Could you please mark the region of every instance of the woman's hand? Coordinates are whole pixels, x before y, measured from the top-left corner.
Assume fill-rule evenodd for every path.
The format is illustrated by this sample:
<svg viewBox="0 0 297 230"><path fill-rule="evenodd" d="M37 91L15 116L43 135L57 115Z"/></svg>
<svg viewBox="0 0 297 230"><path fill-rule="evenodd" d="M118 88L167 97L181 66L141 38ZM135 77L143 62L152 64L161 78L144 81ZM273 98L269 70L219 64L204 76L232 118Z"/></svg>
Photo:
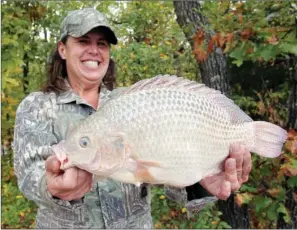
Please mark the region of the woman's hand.
<svg viewBox="0 0 297 230"><path fill-rule="evenodd" d="M244 182L248 181L249 174L251 170L251 155L249 151L248 151L242 146L238 144L234 144L230 146L229 157L225 160L224 167L224 171L220 173L205 178L200 181L200 183L208 192L222 200L226 200L231 194L231 192L238 190Z"/></svg>
<svg viewBox="0 0 297 230"><path fill-rule="evenodd" d="M60 162L56 156L57 155L53 155L48 158L45 162L46 174L47 187L49 192L54 196L67 201L79 199L83 197L86 193L90 191L92 184L92 174L84 170L75 167L67 169L64 171L60 170Z"/></svg>

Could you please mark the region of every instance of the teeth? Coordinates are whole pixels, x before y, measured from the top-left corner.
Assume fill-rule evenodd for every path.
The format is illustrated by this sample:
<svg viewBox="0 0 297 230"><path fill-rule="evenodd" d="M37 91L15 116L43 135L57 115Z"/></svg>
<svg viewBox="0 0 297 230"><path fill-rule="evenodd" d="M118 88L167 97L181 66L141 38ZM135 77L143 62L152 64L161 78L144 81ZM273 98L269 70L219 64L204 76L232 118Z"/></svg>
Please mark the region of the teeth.
<svg viewBox="0 0 297 230"><path fill-rule="evenodd" d="M96 61L85 61L82 63L86 66L91 67L97 67L98 66L98 62Z"/></svg>

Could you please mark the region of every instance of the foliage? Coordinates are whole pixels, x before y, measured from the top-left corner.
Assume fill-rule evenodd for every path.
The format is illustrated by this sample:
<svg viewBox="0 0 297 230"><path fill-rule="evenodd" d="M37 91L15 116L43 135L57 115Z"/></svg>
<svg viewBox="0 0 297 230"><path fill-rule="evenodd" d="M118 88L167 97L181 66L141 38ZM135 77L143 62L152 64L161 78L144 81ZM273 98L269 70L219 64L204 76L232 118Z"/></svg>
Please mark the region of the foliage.
<svg viewBox="0 0 297 230"><path fill-rule="evenodd" d="M10 152L2 157L1 162L2 173L1 178L1 198L2 202L1 209L1 229L8 228L34 228L35 224L35 217L37 209L35 203L26 199L21 193L18 189L17 184L16 177L14 176L13 163L13 156L11 150Z"/></svg>
<svg viewBox="0 0 297 230"><path fill-rule="evenodd" d="M194 214L188 217L186 208L181 205L166 198L164 194L164 190L159 187L152 187L152 202L151 206L153 219L154 223L154 228L159 229L204 229L208 228L215 229L227 228L231 228L228 224L220 219L222 213L218 211L213 202L209 204L201 210L198 214Z"/></svg>
<svg viewBox="0 0 297 230"><path fill-rule="evenodd" d="M240 192L236 194L236 201L239 205L248 204L251 218L251 228L277 228L276 224L280 214L286 223L291 222L291 216L285 205L286 191L291 191L297 202L297 195L294 191L297 187L297 134L295 130L290 130L288 140L285 145L284 153L279 158L272 159L256 156L253 157L253 167L257 168L257 170L252 170L249 181L241 187Z"/></svg>
<svg viewBox="0 0 297 230"><path fill-rule="evenodd" d="M209 29L216 31L208 43L204 42L205 36L203 30L198 30L194 39L196 46L194 50L197 61L204 61L208 54L214 51L216 47L222 48L224 53L227 53L233 59L233 63L239 66L245 61L250 60L260 62L272 62L278 58L288 58L288 54L297 54L297 44L295 18L297 10L296 4L290 1L283 0L265 1L249 0L251 1L206 1L203 5L203 11L210 23Z"/></svg>
<svg viewBox="0 0 297 230"><path fill-rule="evenodd" d="M134 83L139 80L166 73L167 74L177 75L186 77L194 79L193 71L195 70L195 63L188 61L192 58L191 53L192 52L186 51L184 53L174 52L171 46L166 44L162 46L157 46L153 45L149 48L145 43L132 43L120 49L115 48L114 53L114 58L117 64L117 81L119 86L128 86ZM158 60L158 64L152 64L156 60Z"/></svg>
<svg viewBox="0 0 297 230"><path fill-rule="evenodd" d="M238 106L251 116L256 120L258 119L268 121L278 125L284 128L287 122L288 110L286 104L289 93L288 86L287 84L283 84L278 86L279 87L277 91L270 89L262 90L262 92L258 92L255 90L252 91L250 96L243 93L248 93L242 89L242 85L238 84L235 84L232 90L232 98Z"/></svg>
<svg viewBox="0 0 297 230"><path fill-rule="evenodd" d="M172 2L152 2L130 1L132 2L120 3L118 6L120 10L112 20L115 24L117 34L120 38L120 44L113 48L113 56L117 64L117 78L118 84L126 86L134 83L139 80L161 74L174 74L192 79L197 79L197 67L189 45L185 40L184 35L175 20L175 15L173 9Z"/></svg>

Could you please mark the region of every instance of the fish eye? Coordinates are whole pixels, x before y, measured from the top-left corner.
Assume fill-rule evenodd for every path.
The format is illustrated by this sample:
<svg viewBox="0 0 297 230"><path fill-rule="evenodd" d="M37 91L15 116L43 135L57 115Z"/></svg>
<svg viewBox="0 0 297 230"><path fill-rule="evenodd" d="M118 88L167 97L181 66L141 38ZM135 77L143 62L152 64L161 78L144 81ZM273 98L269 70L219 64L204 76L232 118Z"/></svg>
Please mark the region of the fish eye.
<svg viewBox="0 0 297 230"><path fill-rule="evenodd" d="M81 139L80 137L79 143L82 148L84 148L88 147L90 141L88 137L82 137Z"/></svg>

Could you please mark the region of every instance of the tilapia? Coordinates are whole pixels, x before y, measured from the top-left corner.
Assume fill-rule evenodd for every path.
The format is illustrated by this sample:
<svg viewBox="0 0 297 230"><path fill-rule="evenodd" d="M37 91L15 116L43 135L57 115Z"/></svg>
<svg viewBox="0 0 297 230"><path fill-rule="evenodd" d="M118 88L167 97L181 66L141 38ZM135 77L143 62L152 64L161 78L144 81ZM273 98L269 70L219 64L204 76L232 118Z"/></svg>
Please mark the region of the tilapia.
<svg viewBox="0 0 297 230"><path fill-rule="evenodd" d="M142 183L163 184L180 187L192 185L207 176L221 172L221 166L229 153L230 145L235 142L242 144L250 151L266 157L278 157L281 153L283 144L287 137L287 132L280 127L271 123L262 121L254 121L233 102L219 91L209 88L202 84L179 77L167 75L159 75L150 79L142 80L127 88L103 105L98 111L87 118L69 132L65 140L55 145L53 149L61 163L61 169L66 169L75 166L90 172L101 178L110 178L124 182L138 185Z"/></svg>

